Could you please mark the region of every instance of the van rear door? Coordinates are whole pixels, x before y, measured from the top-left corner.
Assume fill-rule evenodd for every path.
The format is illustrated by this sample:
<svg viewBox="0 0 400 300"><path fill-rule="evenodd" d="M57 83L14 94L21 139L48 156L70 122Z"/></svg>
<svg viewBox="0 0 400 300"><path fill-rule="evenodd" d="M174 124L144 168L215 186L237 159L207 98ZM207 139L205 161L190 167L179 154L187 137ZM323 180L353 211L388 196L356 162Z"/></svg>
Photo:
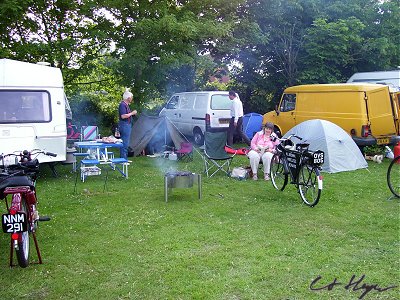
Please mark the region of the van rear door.
<svg viewBox="0 0 400 300"><path fill-rule="evenodd" d="M210 116L210 129L224 129L229 127L230 115L230 109L233 102L229 99L229 95L226 93L224 94L215 94L211 95L210 108L209 112Z"/></svg>
<svg viewBox="0 0 400 300"><path fill-rule="evenodd" d="M368 117L370 124L372 134L377 140L378 144L386 144L390 142L385 140L385 139L392 135L396 135L396 131L394 117L389 93L388 88L384 88L380 89L377 89L366 93L366 101L367 105Z"/></svg>

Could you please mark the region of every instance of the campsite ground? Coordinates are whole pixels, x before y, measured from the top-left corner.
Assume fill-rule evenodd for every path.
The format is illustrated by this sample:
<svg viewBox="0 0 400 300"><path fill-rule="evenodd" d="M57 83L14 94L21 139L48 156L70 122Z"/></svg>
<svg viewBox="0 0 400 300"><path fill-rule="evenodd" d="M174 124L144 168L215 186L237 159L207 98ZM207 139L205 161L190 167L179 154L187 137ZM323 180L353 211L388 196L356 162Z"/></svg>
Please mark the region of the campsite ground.
<svg viewBox="0 0 400 300"><path fill-rule="evenodd" d="M44 261L44 265L31 265L25 269L8 267L9 237L4 234L0 235L0 299L324 299L359 299L369 286L373 288L362 299L398 299L400 282L399 229L399 199L391 199L385 176L389 161L379 164L369 162L369 169L333 174L324 173L324 189L320 203L314 209L303 205L294 187L290 185L284 192L275 191L270 182L249 180L239 181L221 175L211 178L203 178L203 199L198 201L195 189L176 189L168 203L164 203L163 182L163 171L174 169L202 172L203 164L197 152L193 163L174 162L158 158L139 157L133 159L128 180L123 180L117 172L109 172L107 191L103 192L104 176L92 176L84 183L78 182L78 194L74 193L75 175L70 173L71 165L59 166L60 178L53 178L46 168L38 181L39 208L42 215L52 216L50 222L40 224L38 237ZM319 291L312 291L309 286L319 275L323 277L313 287L329 286ZM233 166L248 165L246 157L235 157ZM381 289L394 285L398 287L386 291ZM31 259L37 258L31 247ZM362 282L354 284L364 275Z"/></svg>

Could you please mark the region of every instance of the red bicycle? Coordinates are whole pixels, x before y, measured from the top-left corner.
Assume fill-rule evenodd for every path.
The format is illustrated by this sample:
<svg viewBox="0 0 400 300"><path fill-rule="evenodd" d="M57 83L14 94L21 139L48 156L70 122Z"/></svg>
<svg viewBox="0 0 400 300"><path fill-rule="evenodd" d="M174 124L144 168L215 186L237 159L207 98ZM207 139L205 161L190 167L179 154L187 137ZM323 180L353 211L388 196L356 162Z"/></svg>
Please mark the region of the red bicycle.
<svg viewBox="0 0 400 300"><path fill-rule="evenodd" d="M10 267L13 267L13 254L15 250L19 266L23 268L27 267L29 263L30 235L33 237L38 257L38 264L42 263L40 252L35 233L37 229L38 221L48 221L48 217L40 218L37 208L37 201L35 185L39 169L39 162L37 158L40 154L56 157L56 154L37 149L30 151L25 150L21 153L15 153L0 155L0 200L4 200L7 209L7 213L2 215L2 224L3 232L11 234L10 251Z"/></svg>

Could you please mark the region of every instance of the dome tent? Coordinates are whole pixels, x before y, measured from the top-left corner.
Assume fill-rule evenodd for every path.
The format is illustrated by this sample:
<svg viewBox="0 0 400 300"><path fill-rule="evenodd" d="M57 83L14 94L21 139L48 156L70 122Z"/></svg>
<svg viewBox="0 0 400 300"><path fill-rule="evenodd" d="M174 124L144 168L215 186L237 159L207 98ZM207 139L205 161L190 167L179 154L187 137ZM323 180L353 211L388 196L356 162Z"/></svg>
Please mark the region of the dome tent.
<svg viewBox="0 0 400 300"><path fill-rule="evenodd" d="M248 113L243 116L243 131L251 141L256 132L260 131L262 128L263 115L256 113Z"/></svg>
<svg viewBox="0 0 400 300"><path fill-rule="evenodd" d="M309 144L309 150L315 151L320 150L324 151L325 155L325 161L322 166L322 170L330 173L334 173L344 171L350 171L368 167L368 165L360 150L353 140L342 128L331 122L325 120L315 119L302 122L291 129L283 136L286 137L293 133L294 134L303 138L301 142Z"/></svg>

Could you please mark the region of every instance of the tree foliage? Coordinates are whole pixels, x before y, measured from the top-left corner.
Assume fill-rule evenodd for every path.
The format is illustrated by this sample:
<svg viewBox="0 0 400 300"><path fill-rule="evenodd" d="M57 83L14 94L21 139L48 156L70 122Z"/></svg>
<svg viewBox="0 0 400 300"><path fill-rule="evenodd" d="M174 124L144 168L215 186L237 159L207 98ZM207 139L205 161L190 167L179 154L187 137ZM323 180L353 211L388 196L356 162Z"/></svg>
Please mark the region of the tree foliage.
<svg viewBox="0 0 400 300"><path fill-rule="evenodd" d="M3 0L0 4L0 56L31 62L46 61L62 69L68 93L78 114L87 114L94 110L108 122L115 118L117 105L125 88L130 88L134 95L135 105L142 109L176 91L188 91L198 89L238 89L246 110L263 113L271 109L285 87L296 84L343 82L355 72L393 69L400 65L400 58L398 45L400 9L397 0L231 0L160 0L156 1L128 0ZM229 70L230 81L226 83L208 81L221 70Z"/></svg>

